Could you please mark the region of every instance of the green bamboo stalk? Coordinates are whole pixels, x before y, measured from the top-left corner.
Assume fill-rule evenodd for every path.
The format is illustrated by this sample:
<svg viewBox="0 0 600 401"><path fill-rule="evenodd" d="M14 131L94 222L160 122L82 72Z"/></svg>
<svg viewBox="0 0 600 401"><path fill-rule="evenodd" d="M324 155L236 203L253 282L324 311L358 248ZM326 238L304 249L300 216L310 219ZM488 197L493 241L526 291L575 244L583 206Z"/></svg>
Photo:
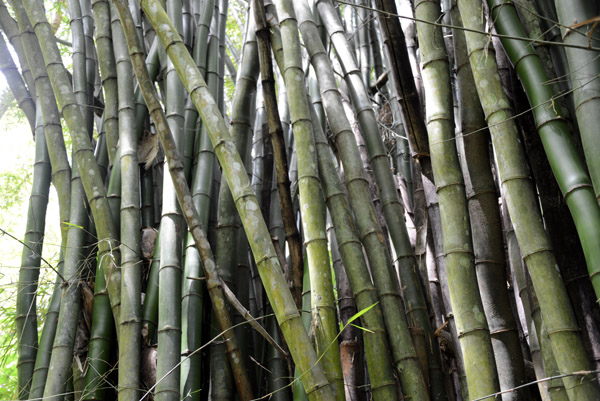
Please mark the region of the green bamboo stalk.
<svg viewBox="0 0 600 401"><path fill-rule="evenodd" d="M571 84L574 92L574 100L575 112L579 128L586 161L593 185L597 201L600 202L600 161L597 156L600 149L597 137L597 128L600 123L600 97L600 81L595 78L600 70L600 61L593 52L567 47L565 49L569 67ZM594 18L598 16L600 12L598 5L594 2L579 1L571 3L555 1L556 10L561 29L562 41L570 45L593 46L598 44L598 32L594 30ZM595 286L597 297L599 291ZM588 260L588 269L591 264ZM571 24L576 27L570 28Z"/></svg>
<svg viewBox="0 0 600 401"><path fill-rule="evenodd" d="M554 93L551 86L544 84L549 80L541 61L532 47L521 41L505 39L502 42L522 82L531 104L540 136L554 174L573 217L584 252L589 272L597 298L600 298L600 209L594 195L592 184L588 176L584 165L570 136L566 123L559 112L559 108L552 108ZM508 5L500 1L489 0L488 3L499 34L508 34L526 37L526 34L518 18L514 5ZM580 121L585 152L594 151L587 146L592 146L586 136L586 121ZM595 174L593 167L589 169L593 178ZM583 107L590 113L592 109L586 109L587 105Z"/></svg>
<svg viewBox="0 0 600 401"><path fill-rule="evenodd" d="M368 3L364 0L357 0L357 5L363 7L359 7L356 11L358 30L358 58L362 78L365 86L369 87L371 83L371 50L369 47L369 32L368 28L369 24L369 20L371 16L369 10L364 8ZM348 32L354 32L353 30Z"/></svg>
<svg viewBox="0 0 600 401"><path fill-rule="evenodd" d="M118 89L118 102L119 150L121 173L120 238L122 246L121 272L122 276L121 285L122 302L119 328L119 355L118 398L124 401L138 401L141 386L140 377L141 355L141 299L142 267L140 259L141 249L140 201L139 185L140 179L138 160L138 139L136 133L133 72L126 45L123 29L117 18L117 14L113 8L112 34L114 39L113 44L116 62Z"/></svg>
<svg viewBox="0 0 600 401"><path fill-rule="evenodd" d="M16 312L16 322L18 353L17 371L18 375L18 389L19 399L28 399L38 346L37 317L37 305L36 301L42 251L51 175L51 167L46 144L46 140L40 118L35 134L35 150L32 186L28 209L25 236L23 242L22 256L17 287ZM41 116L41 106L38 111Z"/></svg>
<svg viewBox="0 0 600 401"><path fill-rule="evenodd" d="M26 86L24 81L18 69L13 60L9 50L3 37L0 34L0 69L4 75L7 82L20 108L23 112L28 121L32 131L32 133L35 129L36 112L35 103L29 91Z"/></svg>
<svg viewBox="0 0 600 401"><path fill-rule="evenodd" d="M519 141L517 132L507 98L503 92L497 71L497 66L493 57L486 57L488 45L486 36L475 32L465 32L470 61L479 96L491 134L499 170L501 186L506 195L507 206L513 223L516 235L540 302L541 312L550 337L552 349L561 373L571 372L589 369L589 363L580 338L577 332L578 328L564 285L555 266L556 262L537 207L537 200L529 179L525 155ZM595 381L584 380L580 378L566 377L563 381L570 399L586 400L598 398L598 387ZM483 27L480 17L482 12L481 5L474 2L459 0L458 5L465 28L481 31Z"/></svg>
<svg viewBox="0 0 600 401"><path fill-rule="evenodd" d="M119 134L118 131L118 94L117 73L112 40L110 8L108 0L92 0L92 7L94 17L96 50L98 54L99 67L105 103L104 110L104 125L106 132L106 142L108 150L109 164L114 164L115 156Z"/></svg>
<svg viewBox="0 0 600 401"><path fill-rule="evenodd" d="M73 91L78 104L85 121L85 130L91 135L92 131L88 127L89 114L87 86L86 65L85 55L86 51L81 9L79 0L68 0L71 33L72 37L72 48L73 68L72 77Z"/></svg>
<svg viewBox="0 0 600 401"><path fill-rule="evenodd" d="M78 0L80 3L85 49L85 58L86 80L87 87L86 90L88 97L87 104L91 107L87 107L84 114L86 119L88 132L92 132L94 124L94 91L100 88L100 82L96 85L97 72L99 67L98 63L93 35L94 31L94 27L91 4L91 0Z"/></svg>
<svg viewBox="0 0 600 401"><path fill-rule="evenodd" d="M106 277L115 321L119 321L120 295L120 272L117 267L120 263L120 252L114 239L117 237L100 174L85 127L85 123L72 91L66 69L62 63L61 58L52 29L46 18L42 4L36 0L28 0L23 2L24 7L34 27L36 35L40 41L40 45L51 83L63 116L68 126L73 139L74 160L80 168L82 183L92 211L99 238L99 256L102 270Z"/></svg>
<svg viewBox="0 0 600 401"><path fill-rule="evenodd" d="M159 35L194 101L207 127L216 152L242 219L260 272L268 296L271 300L277 317L293 357L303 375L302 378L308 393L312 399L332 399L323 371L318 364L316 355L302 326L300 318L284 278L280 271L280 267L269 235L257 205L256 197L251 193L246 172L225 125L213 100L208 93L206 86L181 40L177 36L166 15L155 1L142 1L142 7L153 24Z"/></svg>
<svg viewBox="0 0 600 401"><path fill-rule="evenodd" d="M454 123L452 93L447 55L441 30L432 25L418 22L417 27L422 59L422 76L425 90L427 126L436 188L439 199L447 277L451 300L466 370L466 375L470 398L478 398L498 391L499 386L491 341L477 282L468 208L463 179L454 138ZM415 14L417 18L427 21L436 21L440 16L439 2L425 0L415 2Z"/></svg>
<svg viewBox="0 0 600 401"><path fill-rule="evenodd" d="M181 210L178 204L174 185L171 179L169 172L164 170L162 199L161 238L159 277L158 322L158 337L157 378L162 378L157 383L155 393L156 401L178 400L180 392L181 330L181 314L183 237L185 226ZM171 62L166 59L166 68L163 73L165 86L165 110L167 117L167 122L175 140L177 148L181 152L184 142L183 121L183 113L185 98L184 88L176 73ZM169 0L166 4L166 9L177 30L181 35L183 30L181 1ZM128 38L129 44L132 38Z"/></svg>
<svg viewBox="0 0 600 401"><path fill-rule="evenodd" d="M512 312L508 293L505 284L507 280L502 229L495 182L490 168L489 151L489 135L471 72L464 35L460 29L454 29L453 34L455 63L457 74L458 99L463 148L460 152L463 156L464 173L471 224L476 269L482 301L490 331L501 391L511 389L525 383L525 370L516 322ZM529 389L525 387L508 395L509 399L530 399ZM451 10L452 24L456 26L463 25L455 5Z"/></svg>
<svg viewBox="0 0 600 401"><path fill-rule="evenodd" d="M186 182L183 170L183 163L177 150L176 145L157 97L154 86L150 80L143 58L143 54L138 50L139 46L133 23L126 4L120 0L116 2L120 18L123 23L135 73L137 77L149 110L158 130L167 158L172 181L178 195L178 199L197 247L201 251L208 286L216 316L224 336L227 351L234 374L239 395L243 401L251 399L252 393L237 346L235 338L231 330L231 322L227 311L221 286L215 263L205 234L200 225L200 220L192 202L192 197ZM187 57L187 61L194 65L185 45L182 50ZM158 11L162 18L170 22L164 11L153 8L154 11ZM169 25L170 32L175 32L173 26ZM175 64L177 59L171 57L171 59ZM199 71L194 67L195 75ZM177 42L183 45L181 41Z"/></svg>
<svg viewBox="0 0 600 401"><path fill-rule="evenodd" d="M322 360L325 372L337 400L344 399L343 378L339 356L339 348L336 340L337 330L329 254L327 246L325 212L321 189L318 177L318 167L310 111L308 103L301 57L297 20L292 2L285 0L276 0L275 4L278 12L284 58L283 73L285 82L298 163L298 182L303 232L309 268L312 298L311 302L313 315L312 328L315 333L315 340L318 353L324 355Z"/></svg>

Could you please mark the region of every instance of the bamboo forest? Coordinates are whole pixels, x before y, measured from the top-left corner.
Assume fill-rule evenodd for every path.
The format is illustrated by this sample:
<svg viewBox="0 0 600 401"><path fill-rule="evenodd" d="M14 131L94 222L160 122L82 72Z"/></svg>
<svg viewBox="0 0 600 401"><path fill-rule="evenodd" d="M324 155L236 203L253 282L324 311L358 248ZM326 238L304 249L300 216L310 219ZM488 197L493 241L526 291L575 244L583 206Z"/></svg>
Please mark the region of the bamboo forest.
<svg viewBox="0 0 600 401"><path fill-rule="evenodd" d="M0 132L3 145L16 136L29 139L15 154L27 154L31 163L18 174L0 176L0 235L20 255L15 263L1 262L0 398L5 400L234 401L402 401L600 401L600 21L600 1L589 0L0 0L0 69L4 76L0 109L22 122L20 132ZM24 205L23 224L4 226L12 203ZM21 175L27 195L15 201L11 184Z"/></svg>

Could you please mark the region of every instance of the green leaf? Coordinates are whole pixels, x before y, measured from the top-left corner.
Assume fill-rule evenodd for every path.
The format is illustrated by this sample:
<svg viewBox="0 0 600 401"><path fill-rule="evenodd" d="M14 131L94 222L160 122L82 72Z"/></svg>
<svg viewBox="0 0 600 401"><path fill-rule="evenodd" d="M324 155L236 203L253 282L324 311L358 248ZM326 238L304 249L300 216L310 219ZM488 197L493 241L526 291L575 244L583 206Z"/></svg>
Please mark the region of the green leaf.
<svg viewBox="0 0 600 401"><path fill-rule="evenodd" d="M345 327L342 323L341 325L341 330L342 330L354 321L363 315L379 303L380 302L376 302L368 307L363 309L352 316L348 321ZM355 326L359 328L361 327Z"/></svg>

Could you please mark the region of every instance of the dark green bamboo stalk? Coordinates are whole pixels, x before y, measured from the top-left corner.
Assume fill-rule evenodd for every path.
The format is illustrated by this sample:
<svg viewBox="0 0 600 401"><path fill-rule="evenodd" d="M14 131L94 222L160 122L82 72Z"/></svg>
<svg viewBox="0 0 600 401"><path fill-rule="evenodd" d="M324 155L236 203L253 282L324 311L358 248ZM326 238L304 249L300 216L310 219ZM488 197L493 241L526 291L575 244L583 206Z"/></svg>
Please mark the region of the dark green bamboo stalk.
<svg viewBox="0 0 600 401"><path fill-rule="evenodd" d="M418 22L417 28L422 58L422 75L425 91L427 124L435 183L439 199L447 277L451 300L465 365L470 398L478 398L498 391L499 386L491 341L477 282L468 208L463 179L457 153L454 130L453 102L448 61L441 30L432 25ZM435 21L440 17L439 3L425 0L415 2L415 15L422 20Z"/></svg>
<svg viewBox="0 0 600 401"><path fill-rule="evenodd" d="M22 258L17 288L16 311L16 324L18 351L18 389L19 399L28 399L38 346L37 319L37 305L36 301L46 217L47 206L50 187L51 167L46 145L46 141L40 117L35 136L35 150L32 186L28 209L25 236L23 242ZM38 110L41 115L41 107Z"/></svg>
<svg viewBox="0 0 600 401"><path fill-rule="evenodd" d="M567 47L565 50L569 66L571 85L574 92L574 105L587 165L594 188L597 201L600 202L600 160L597 156L600 151L600 143L597 138L597 128L600 123L600 82L597 78L600 68L600 60L595 52ZM594 20L600 13L599 5L595 2L580 1L568 2L555 1L563 42L568 44L586 46L598 45L599 41L598 31L593 29L598 24ZM597 296L599 291L595 285ZM588 260L588 269L591 264ZM574 24L574 28L568 28ZM537 109L545 109L543 106ZM562 184L561 189L565 193ZM586 260L588 256L586 252Z"/></svg>
<svg viewBox="0 0 600 401"><path fill-rule="evenodd" d="M466 188L473 240L477 277L484 309L490 330L501 390L511 389L525 383L525 368L515 319L513 315L506 286L507 281L502 228L495 182L490 168L489 151L489 134L482 109L480 105L468 58L464 34L460 29L454 29L453 36L461 130L464 149L459 152L463 155ZM531 399L528 387L505 396L510 399ZM463 25L458 11L455 5L452 10L452 23L456 26Z"/></svg>
<svg viewBox="0 0 600 401"><path fill-rule="evenodd" d="M276 4L281 32L284 59L283 74L285 82L298 163L298 180L301 217L309 268L312 298L311 303L313 315L312 328L315 333L316 348L319 354L324 354L322 361L326 376L332 385L336 400L344 400L343 378L339 356L339 348L336 340L337 326L326 234L325 209L318 177L318 167L310 111L308 103L301 57L297 20L292 2L285 0L276 0Z"/></svg>
<svg viewBox="0 0 600 401"><path fill-rule="evenodd" d="M519 139L507 98L504 94L498 75L496 61L491 57L487 57L488 41L487 36L474 32L465 32L470 61L479 96L491 134L499 170L501 186L506 195L507 205L522 252L530 273L539 301L544 322L547 328L553 352L561 373L571 372L589 369L589 363L580 338L577 332L578 328L564 285L558 272L555 268L556 262L537 207L537 200L529 179L525 155ZM569 377L563 379L570 398L580 400L597 399L599 390L595 380ZM480 18L482 10L481 5L472 1L459 0L458 4L463 23L466 28L480 31L484 28Z"/></svg>
<svg viewBox="0 0 600 401"><path fill-rule="evenodd" d="M531 104L540 136L554 174L573 217L585 255L589 273L596 293L596 297L600 299L600 208L595 198L593 188L583 163L570 136L566 123L559 111L560 107L551 107L555 94L551 86L545 84L548 80L540 59L533 48L523 41L506 39L501 41L522 82ZM498 33L527 37L517 15L515 7L500 0L489 0L488 4ZM593 146L586 136L587 122L580 121L583 143L586 152L594 152L588 147ZM578 120L583 111L578 107ZM595 174L593 166L590 171L593 178ZM591 114L591 109L585 112ZM590 118L587 114L584 118Z"/></svg>
<svg viewBox="0 0 600 401"><path fill-rule="evenodd" d="M75 161L80 168L81 180L92 211L99 238L99 256L101 264L101 268L107 279L111 304L116 322L119 318L120 298L120 272L117 267L120 263L120 252L115 241L117 237L102 180L85 127L85 122L76 101L69 82L67 71L62 63L61 58L52 29L46 18L42 4L36 0L28 0L23 2L26 11L35 29L36 35L40 41L40 45L51 83L63 116L70 130L73 140L74 157Z"/></svg>
<svg viewBox="0 0 600 401"><path fill-rule="evenodd" d="M92 8L94 15L96 49L97 49L100 73L105 103L104 110L104 126L106 133L106 142L108 150L109 163L113 165L119 135L118 130L118 112L117 73L112 40L110 8L108 0L92 0Z"/></svg>
<svg viewBox="0 0 600 401"><path fill-rule="evenodd" d="M27 88L19 71L13 60L9 50L3 37L0 34L0 70L4 75L13 95L17 101L19 107L23 112L28 121L32 131L32 133L35 129L36 112L35 103L28 89Z"/></svg>
<svg viewBox="0 0 600 401"><path fill-rule="evenodd" d="M201 254L207 279L207 284L217 319L224 336L226 347L235 376L238 393L243 401L250 400L252 396L251 388L244 369L235 338L231 329L231 322L227 311L221 286L215 263L205 234L201 227L201 223L193 203L192 197L186 182L183 167L183 162L178 153L175 141L166 122L166 118L158 100L154 87L149 77L139 46L132 19L124 1L118 0L116 4L120 18L123 23L135 73L152 117L157 128L169 163L169 171L181 206L197 247ZM182 50L187 57L190 65L194 65L185 45ZM154 8L166 21L170 22L163 10ZM171 56L171 60L177 68L177 59ZM169 24L169 32L175 32L174 27ZM193 66L194 71L198 75L198 70Z"/></svg>
<svg viewBox="0 0 600 401"><path fill-rule="evenodd" d="M286 340L299 369L303 374L302 378L308 393L312 399L332 399L323 371L317 362L317 357L302 326L301 320L283 276L269 235L257 205L256 197L252 193L244 167L216 105L207 90L204 82L183 44L176 34L166 15L154 0L142 1L142 6L164 44L170 57L193 99L206 125L221 165L245 227L261 276Z"/></svg>
<svg viewBox="0 0 600 401"><path fill-rule="evenodd" d="M81 9L79 0L68 0L71 33L72 39L72 47L73 69L72 77L73 91L76 99L81 109L81 113L86 121L85 126L87 132L91 133L92 131L87 129L88 113L88 100L85 55L86 51Z"/></svg>

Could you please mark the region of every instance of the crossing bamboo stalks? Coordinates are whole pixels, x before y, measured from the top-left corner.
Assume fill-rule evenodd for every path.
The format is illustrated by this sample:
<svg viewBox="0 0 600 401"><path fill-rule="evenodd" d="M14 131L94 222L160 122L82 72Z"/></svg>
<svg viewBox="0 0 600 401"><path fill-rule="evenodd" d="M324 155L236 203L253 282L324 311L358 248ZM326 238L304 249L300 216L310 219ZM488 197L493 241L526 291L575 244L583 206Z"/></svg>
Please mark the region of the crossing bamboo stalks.
<svg viewBox="0 0 600 401"><path fill-rule="evenodd" d="M158 102L156 93L147 71L135 32L133 22L126 4L119 0L116 3L121 21L123 22L131 58L137 78L143 93L147 105L161 138L169 166L169 170L179 203L201 255L207 280L207 284L214 310L224 337L227 351L234 375L239 396L244 401L252 399L252 391L237 346L237 342L231 330L231 322L226 306L222 288L210 246L202 228L201 223L193 203L192 197L185 179L184 166L160 103ZM169 32L177 34L163 10L154 8L161 16L165 20L169 22ZM184 45L183 52L188 58L187 62L194 64L187 50ZM171 57L175 67L178 68L177 59ZM199 74L194 65L195 74Z"/></svg>
<svg viewBox="0 0 600 401"><path fill-rule="evenodd" d="M263 93L269 126L269 134L273 149L274 158L277 181L277 189L285 237L290 249L290 262L293 282L291 290L297 306L301 307L301 289L302 265L302 246L292 207L292 201L288 171L288 161L286 153L283 128L277 106L271 54L271 45L264 7L258 0L253 1L255 23L257 27L256 36L258 41Z"/></svg>
<svg viewBox="0 0 600 401"><path fill-rule="evenodd" d="M600 209L594 195L594 191L583 162L579 156L563 117L556 108L551 107L555 94L551 86L546 84L548 77L539 58L532 47L525 42L505 38L502 42L523 84L533 110L538 132L541 138L553 172L573 217L584 252L589 272L597 298L600 298ZM526 34L518 18L514 5L505 3L500 0L489 0L488 4L497 29L500 34L509 34L526 37ZM585 110L580 110L578 116L580 123L584 148L588 152L594 152L587 146L593 146L586 135L587 121L580 121L580 114ZM594 178L595 173L592 167L590 172ZM584 109L591 106L585 104ZM590 118L587 114L584 118Z"/></svg>
<svg viewBox="0 0 600 401"><path fill-rule="evenodd" d="M460 29L455 29L453 33L454 53L457 75L458 101L462 134L464 170L469 211L470 215L477 276L484 309L490 330L501 390L511 389L525 383L525 369L516 325L505 284L507 280L501 222L496 187L490 167L489 152L489 134L479 101L468 58L464 34ZM527 387L506 396L514 399L530 399ZM462 25L457 7L455 5L451 11L452 23L456 26Z"/></svg>
<svg viewBox="0 0 600 401"><path fill-rule="evenodd" d="M101 268L107 279L110 299L115 321L119 321L120 295L120 272L117 267L120 263L120 252L115 241L117 236L112 219L100 174L86 129L84 120L71 88L67 72L62 62L51 27L47 20L41 3L36 0L28 0L23 3L38 38L51 83L63 116L70 130L73 140L74 160L80 168L81 180L92 211L99 238L99 256L101 264Z"/></svg>
<svg viewBox="0 0 600 401"><path fill-rule="evenodd" d="M267 229L260 213L256 199L249 185L248 178L242 163L216 105L207 90L204 82L183 44L176 34L166 15L155 1L143 1L142 6L164 44L194 102L206 124L226 179L229 184L245 228L266 290L294 359L303 375L302 379L308 394L313 399L332 399L332 395L322 369L318 364L316 355L302 326L301 320L284 278L280 271L280 267Z"/></svg>
<svg viewBox="0 0 600 401"><path fill-rule="evenodd" d="M566 373L589 369L589 363L580 338L577 332L578 328L564 285L558 272L555 268L556 262L537 207L537 200L529 179L525 155L519 140L508 101L502 90L495 60L491 57L486 57L487 39L484 35L473 32L465 32L470 61L480 100L491 134L499 170L501 186L506 195L507 205L519 244L530 273L536 293L540 302L542 316L547 328L554 354L560 371ZM563 379L569 398L581 400L598 398L598 387L595 380L567 377ZM480 18L482 10L480 5L472 1L458 0L458 6L465 28L481 31L483 27Z"/></svg>

